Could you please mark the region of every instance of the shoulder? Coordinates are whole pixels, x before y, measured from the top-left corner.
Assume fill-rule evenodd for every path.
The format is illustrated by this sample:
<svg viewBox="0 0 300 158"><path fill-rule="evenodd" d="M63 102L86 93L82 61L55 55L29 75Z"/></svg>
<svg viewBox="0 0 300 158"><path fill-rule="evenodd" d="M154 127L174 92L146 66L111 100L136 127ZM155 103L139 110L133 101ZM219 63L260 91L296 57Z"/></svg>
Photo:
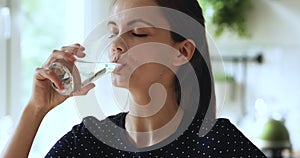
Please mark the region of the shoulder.
<svg viewBox="0 0 300 158"><path fill-rule="evenodd" d="M235 125L231 123L229 119L221 118L219 118L214 121L210 121L214 123L212 125L211 123L211 128L208 133L204 136L202 138L207 140L207 142L211 142L217 151L218 149L220 153L224 154L228 154L231 156L238 156L247 157L251 156L256 157L264 157L264 154L238 129Z"/></svg>
<svg viewBox="0 0 300 158"><path fill-rule="evenodd" d="M106 118L102 120L100 120L93 116L89 116L82 119L82 122L78 124L73 126L71 130L66 134L65 133L64 137L71 137L69 138L77 137L75 138L89 135L94 135L94 133L100 134L104 132L104 130L108 130L111 128L117 128L117 126L121 126L121 125L125 118L126 114L127 113L120 113L118 114L109 116Z"/></svg>
<svg viewBox="0 0 300 158"><path fill-rule="evenodd" d="M238 128L232 123L231 123L229 119L223 118L220 118L216 119L215 123L214 128L220 130L224 130L232 132L239 132L241 133L239 129L238 131Z"/></svg>
<svg viewBox="0 0 300 158"><path fill-rule="evenodd" d="M73 133L77 133L78 135L79 131L81 135L84 133L86 133L95 137L99 139L103 139L103 136L105 136L109 133L113 133L111 134L118 132L120 128L124 128L125 120L126 113L120 113L118 114L109 116L102 120L100 120L93 116L90 116L83 118L82 122L79 124L74 126L71 131Z"/></svg>
<svg viewBox="0 0 300 158"><path fill-rule="evenodd" d="M86 132L87 129L91 129L96 127L99 128L97 129L106 127L110 124L118 125L118 126L122 127L122 122L123 124L126 114L127 113L120 113L118 114L109 116L106 118L102 120L100 120L93 116L88 116L82 119L82 122L76 125L74 125L69 133L72 132L70 133L76 134L74 133Z"/></svg>
<svg viewBox="0 0 300 158"><path fill-rule="evenodd" d="M57 141L55 145L51 148L46 157L69 157L80 154L78 155L84 156L81 154L97 153L96 149L97 150L102 149L106 149L107 151L111 151L111 147L107 146L106 142L112 141L108 138L111 138L111 135L117 135L118 129L116 123L121 122L123 117L124 117L125 113L121 113L116 115L110 116L102 120L98 120L96 117L90 116L83 118L82 122L72 127L72 129ZM89 152L85 151L88 150Z"/></svg>
<svg viewBox="0 0 300 158"><path fill-rule="evenodd" d="M224 136L232 139L233 138L240 139L244 139L248 141L250 140L236 127L233 123L231 123L229 119L223 118L218 118L215 123L214 127L212 129L212 133L219 134L217 133L221 133Z"/></svg>
<svg viewBox="0 0 300 158"><path fill-rule="evenodd" d="M203 123L208 125L202 125L209 129L209 132L204 136L209 137L207 136L213 137L220 138L224 141L230 141L234 140L234 142L237 141L241 142L239 143L244 143L243 140L249 142L251 141L235 126L235 125L231 123L229 119L223 118L219 118L213 121L206 121Z"/></svg>

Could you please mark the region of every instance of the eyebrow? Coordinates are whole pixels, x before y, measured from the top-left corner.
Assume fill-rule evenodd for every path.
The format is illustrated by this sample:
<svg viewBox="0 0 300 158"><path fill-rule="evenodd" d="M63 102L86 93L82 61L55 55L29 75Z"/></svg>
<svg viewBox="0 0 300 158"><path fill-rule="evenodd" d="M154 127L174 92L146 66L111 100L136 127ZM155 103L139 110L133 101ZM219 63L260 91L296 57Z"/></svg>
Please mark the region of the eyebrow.
<svg viewBox="0 0 300 158"><path fill-rule="evenodd" d="M112 25L118 25L113 21L109 21L107 24L107 26Z"/></svg>
<svg viewBox="0 0 300 158"><path fill-rule="evenodd" d="M130 26L134 24L135 23L141 22L146 24L152 27L156 27L154 25L149 22L146 21L141 19L135 19L133 20L128 22L127 25ZM112 21L110 21L107 23L107 27L109 25L117 25L116 22Z"/></svg>
<svg viewBox="0 0 300 158"><path fill-rule="evenodd" d="M146 21L142 19L135 19L127 23L128 26L133 25L135 23L141 22L146 24L152 27L156 27L154 25L149 22Z"/></svg>

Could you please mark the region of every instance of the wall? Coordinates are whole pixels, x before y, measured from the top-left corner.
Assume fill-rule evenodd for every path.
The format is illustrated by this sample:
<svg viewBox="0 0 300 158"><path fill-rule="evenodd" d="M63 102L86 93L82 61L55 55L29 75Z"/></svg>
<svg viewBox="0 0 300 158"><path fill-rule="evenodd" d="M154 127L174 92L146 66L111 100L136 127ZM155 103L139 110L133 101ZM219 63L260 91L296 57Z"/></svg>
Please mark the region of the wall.
<svg viewBox="0 0 300 158"><path fill-rule="evenodd" d="M224 107L222 116L231 117L234 123L238 124L241 128L246 125L242 122L249 122L246 118L252 119L257 112L254 107L256 100L260 98L265 100L268 107L267 112L276 117L284 117L286 121L285 123L289 131L292 140L293 148L300 151L300 141L299 133L300 129L298 123L300 120L299 110L300 102L299 96L300 82L300 75L299 71L300 65L299 61L300 57L300 1L296 0L252 0L254 7L248 17L248 27L252 37L248 39L241 39L227 32L221 38L214 38L219 51L222 56L231 55L245 55L252 56L262 51L266 62L261 65L249 63L246 73L247 74L246 85L242 76L241 65L229 64L225 63L225 68L228 73L232 73L236 78L237 92L228 92ZM245 87L246 103L249 117L243 117L241 113L240 105L241 103L240 99L230 100L229 94L233 93L237 95L242 95L240 87ZM258 108L258 111L262 111L262 108ZM232 110L236 110L234 116ZM253 129L253 127L246 129Z"/></svg>

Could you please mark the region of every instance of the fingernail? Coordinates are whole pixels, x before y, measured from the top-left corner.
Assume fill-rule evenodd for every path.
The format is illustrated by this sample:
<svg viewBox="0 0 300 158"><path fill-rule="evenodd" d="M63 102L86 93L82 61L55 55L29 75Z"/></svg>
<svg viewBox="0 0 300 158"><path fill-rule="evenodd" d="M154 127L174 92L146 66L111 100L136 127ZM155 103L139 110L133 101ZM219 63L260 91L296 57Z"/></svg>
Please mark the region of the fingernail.
<svg viewBox="0 0 300 158"><path fill-rule="evenodd" d="M86 53L82 51L78 51L78 54L81 54L79 55L84 57L86 54Z"/></svg>

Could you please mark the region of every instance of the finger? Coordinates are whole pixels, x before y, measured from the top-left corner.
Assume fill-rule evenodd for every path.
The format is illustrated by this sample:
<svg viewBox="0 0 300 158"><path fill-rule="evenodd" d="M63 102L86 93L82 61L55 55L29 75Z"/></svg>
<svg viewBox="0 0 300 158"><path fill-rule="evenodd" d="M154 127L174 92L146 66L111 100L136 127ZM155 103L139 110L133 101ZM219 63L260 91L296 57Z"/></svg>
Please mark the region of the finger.
<svg viewBox="0 0 300 158"><path fill-rule="evenodd" d="M73 54L69 53L64 52L66 51L58 50L53 50L53 52L51 58L54 59L62 59L66 61L75 62L76 60L76 59Z"/></svg>
<svg viewBox="0 0 300 158"><path fill-rule="evenodd" d="M74 96L79 96L86 95L89 91L95 87L95 84L93 83L91 83L87 85L83 87L82 87L76 91L71 94Z"/></svg>
<svg viewBox="0 0 300 158"><path fill-rule="evenodd" d="M64 51L60 50L53 50L51 55L49 56L47 60L43 65L42 67L44 68L48 68L51 64L59 60L65 60L63 61L74 63L76 60L76 58L74 57L75 56L69 53L65 53Z"/></svg>
<svg viewBox="0 0 300 158"><path fill-rule="evenodd" d="M35 79L39 81L44 81L48 79L49 80L59 89L64 89L64 86L63 86L61 81L54 71L53 71L49 69L41 68L37 68L36 70Z"/></svg>
<svg viewBox="0 0 300 158"><path fill-rule="evenodd" d="M54 50L53 49L52 54L43 65L44 68L49 67L51 63L55 62L58 59L64 59L66 61L75 62L76 60L75 56L82 58L86 55L85 54L83 51L86 49L84 47L79 44L72 44L74 45L67 46L63 46L61 50Z"/></svg>
<svg viewBox="0 0 300 158"><path fill-rule="evenodd" d="M85 56L84 49L85 51L85 48L79 44L75 44L68 46L64 46L61 48L63 52L64 51L68 53L70 53L76 56L81 58Z"/></svg>

